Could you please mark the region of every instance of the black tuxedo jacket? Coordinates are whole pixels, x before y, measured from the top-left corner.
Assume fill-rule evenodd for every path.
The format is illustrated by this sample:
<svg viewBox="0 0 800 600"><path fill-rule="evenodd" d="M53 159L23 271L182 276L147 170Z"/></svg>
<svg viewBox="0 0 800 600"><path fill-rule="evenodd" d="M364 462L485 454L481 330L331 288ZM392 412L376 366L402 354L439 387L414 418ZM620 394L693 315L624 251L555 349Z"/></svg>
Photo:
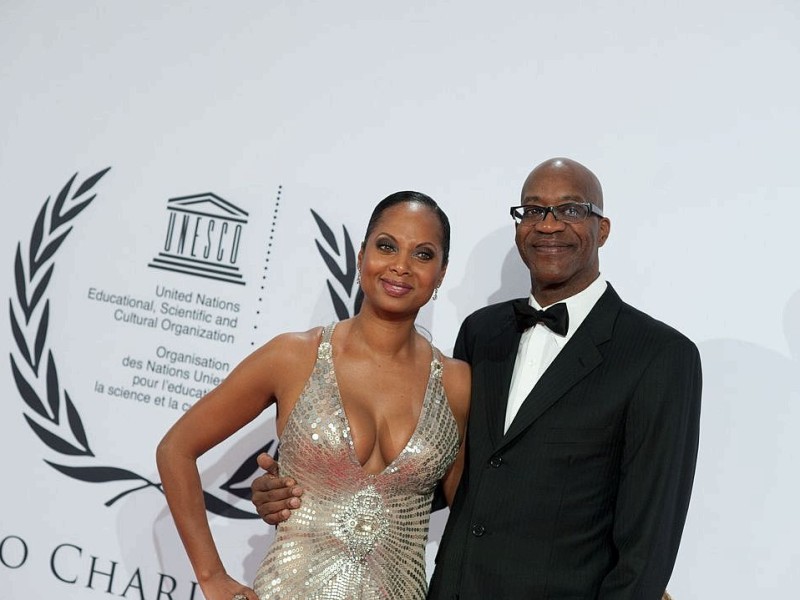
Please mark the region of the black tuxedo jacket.
<svg viewBox="0 0 800 600"><path fill-rule="evenodd" d="M700 360L696 346L682 334L626 304L610 286L527 397L507 432L503 433L506 404L520 336L516 329L510 301L480 309L463 322L453 355L471 363L473 382L465 467L441 543L428 598L434 599L660 600L674 565L690 497L698 443L701 384Z"/></svg>

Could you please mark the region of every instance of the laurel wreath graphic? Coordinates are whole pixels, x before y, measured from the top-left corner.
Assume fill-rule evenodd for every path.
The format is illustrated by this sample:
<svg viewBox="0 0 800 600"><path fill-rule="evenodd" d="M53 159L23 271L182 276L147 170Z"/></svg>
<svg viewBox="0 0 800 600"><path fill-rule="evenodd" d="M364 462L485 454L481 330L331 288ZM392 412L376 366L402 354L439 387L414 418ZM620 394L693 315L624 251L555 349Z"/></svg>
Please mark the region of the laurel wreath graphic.
<svg viewBox="0 0 800 600"><path fill-rule="evenodd" d="M356 254L347 228L343 225L343 237L344 257L339 248L339 244L333 231L327 224L312 208L311 211L312 215L329 249L324 248L319 241L315 240L317 248L333 277L340 285L343 292L343 297L339 295L330 279L326 280L327 285L335 311L339 320L344 320L359 312L363 299L363 292L359 285L355 283L357 271L355 258ZM344 259L343 267L339 264Z"/></svg>
<svg viewBox="0 0 800 600"><path fill-rule="evenodd" d="M50 310L50 302L46 294L55 266L55 254L72 230L71 222L95 199L96 194L88 194L111 167L107 167L84 180L70 196L77 174L73 175L60 191L54 203L49 196L39 211L28 243L27 252L23 252L22 242L18 243L14 263L15 297L9 298L10 321L15 344L22 361L18 362L14 354L10 354L11 368L16 386L30 413L23 413L26 422L39 439L52 451L65 457L73 457L85 464L70 465L45 459L45 463L68 477L89 483L133 482L133 486L106 501L104 506L110 506L128 494L150 488L163 491L161 484L127 469L106 465L86 464L98 459L91 448L86 430L76 406L66 389L61 386L55 360L47 344ZM228 480L218 488L242 499L250 499L250 489L246 482L257 469L256 455L269 450L273 444L271 440L262 448L247 458ZM259 514L242 510L203 490L207 511L221 516L240 519L257 519Z"/></svg>

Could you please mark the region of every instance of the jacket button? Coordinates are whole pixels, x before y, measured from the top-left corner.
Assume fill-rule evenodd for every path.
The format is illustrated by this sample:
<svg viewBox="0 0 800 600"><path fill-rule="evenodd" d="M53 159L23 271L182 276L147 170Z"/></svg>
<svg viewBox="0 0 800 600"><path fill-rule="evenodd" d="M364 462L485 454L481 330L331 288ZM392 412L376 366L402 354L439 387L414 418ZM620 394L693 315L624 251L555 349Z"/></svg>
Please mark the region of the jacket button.
<svg viewBox="0 0 800 600"><path fill-rule="evenodd" d="M498 468L502 465L503 461L503 460L501 456L493 456L489 461L490 466L494 468Z"/></svg>
<svg viewBox="0 0 800 600"><path fill-rule="evenodd" d="M485 530L484 526L483 526L479 524L473 526L472 530L472 534L477 537L481 537L485 532Z"/></svg>

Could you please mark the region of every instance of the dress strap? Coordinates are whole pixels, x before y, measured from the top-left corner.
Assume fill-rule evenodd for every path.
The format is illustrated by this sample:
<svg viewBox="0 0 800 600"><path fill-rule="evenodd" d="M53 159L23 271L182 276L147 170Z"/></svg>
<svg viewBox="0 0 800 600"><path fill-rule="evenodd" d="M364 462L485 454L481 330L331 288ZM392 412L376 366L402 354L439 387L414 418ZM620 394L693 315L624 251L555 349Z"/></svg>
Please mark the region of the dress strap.
<svg viewBox="0 0 800 600"><path fill-rule="evenodd" d="M318 359L330 360L332 356L332 350L331 343L332 335L336 325L335 322L323 327L323 330L320 343L318 347Z"/></svg>
<svg viewBox="0 0 800 600"><path fill-rule="evenodd" d="M432 376L433 374L436 378L440 377L443 369L442 359L442 355L440 351L431 343L432 354L431 369Z"/></svg>
<svg viewBox="0 0 800 600"><path fill-rule="evenodd" d="M330 343L331 341L332 335L336 325L336 322L333 322L323 327L322 338L321 343Z"/></svg>

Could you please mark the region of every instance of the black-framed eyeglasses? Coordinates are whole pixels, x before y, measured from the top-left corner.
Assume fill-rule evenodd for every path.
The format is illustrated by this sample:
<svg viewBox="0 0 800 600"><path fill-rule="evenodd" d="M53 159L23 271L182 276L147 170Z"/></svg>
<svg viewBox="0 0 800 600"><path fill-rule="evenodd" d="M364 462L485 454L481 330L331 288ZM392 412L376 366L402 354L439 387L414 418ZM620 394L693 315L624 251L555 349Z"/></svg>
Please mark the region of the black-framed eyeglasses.
<svg viewBox="0 0 800 600"><path fill-rule="evenodd" d="M591 213L601 217L603 216L602 209L596 205L590 202L584 203L568 202L554 206L542 206L533 204L510 207L510 213L515 222L519 224L523 222L528 223L537 223L545 220L548 213L552 213L555 220L567 223L577 223L585 220Z"/></svg>

